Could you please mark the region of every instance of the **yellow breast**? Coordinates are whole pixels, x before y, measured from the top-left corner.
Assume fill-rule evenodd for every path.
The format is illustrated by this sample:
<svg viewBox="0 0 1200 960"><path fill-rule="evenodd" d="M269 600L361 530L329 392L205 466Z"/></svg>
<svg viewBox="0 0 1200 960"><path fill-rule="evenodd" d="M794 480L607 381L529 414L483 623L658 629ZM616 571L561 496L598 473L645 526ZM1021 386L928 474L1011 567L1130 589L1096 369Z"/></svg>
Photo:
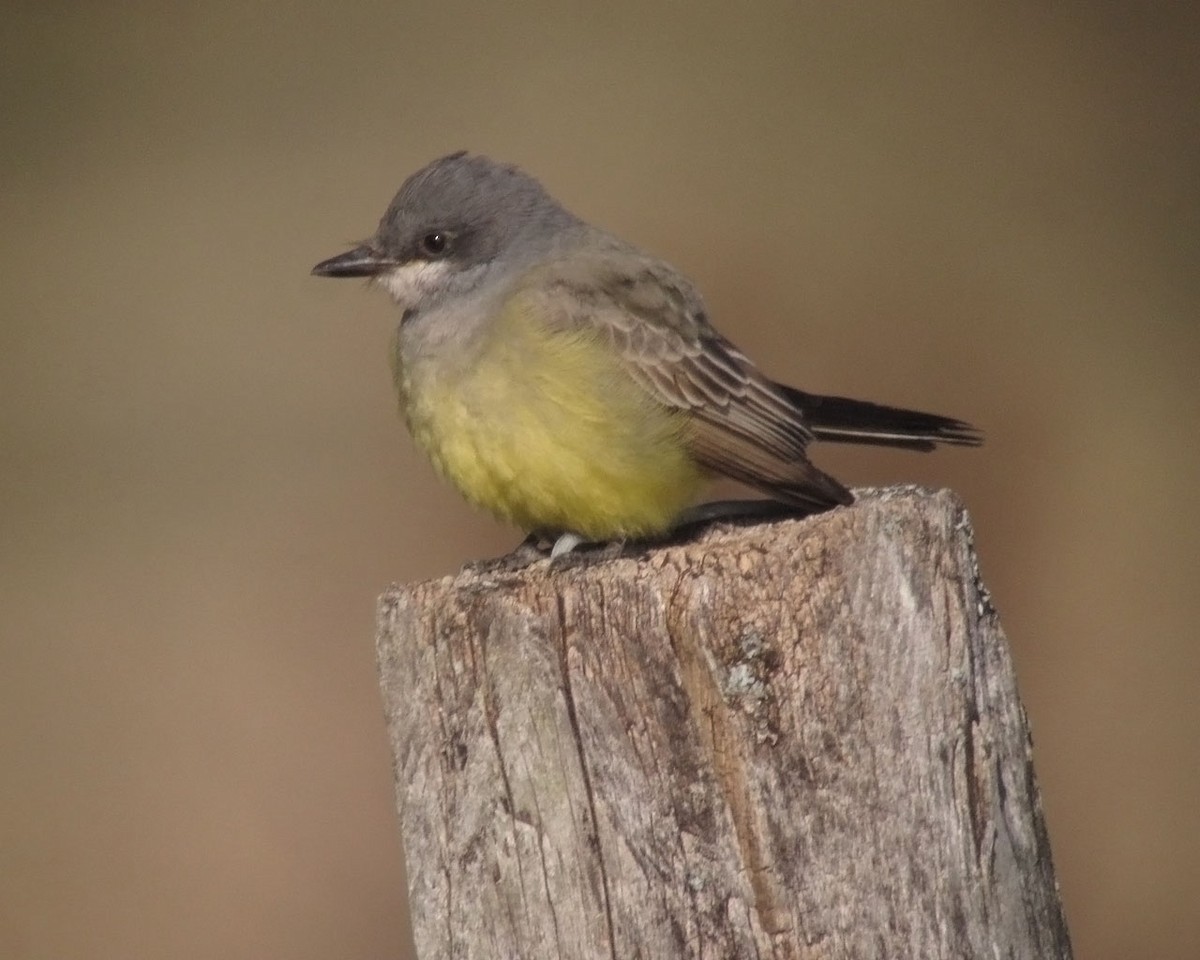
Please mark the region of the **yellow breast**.
<svg viewBox="0 0 1200 960"><path fill-rule="evenodd" d="M402 405L413 436L439 470L469 501L527 530L548 533L573 532L593 541L662 533L694 497L704 476L687 451L685 422L681 415L659 404L624 371L610 346L589 332L552 330L512 303L468 367L449 373L437 362L396 370Z"/></svg>

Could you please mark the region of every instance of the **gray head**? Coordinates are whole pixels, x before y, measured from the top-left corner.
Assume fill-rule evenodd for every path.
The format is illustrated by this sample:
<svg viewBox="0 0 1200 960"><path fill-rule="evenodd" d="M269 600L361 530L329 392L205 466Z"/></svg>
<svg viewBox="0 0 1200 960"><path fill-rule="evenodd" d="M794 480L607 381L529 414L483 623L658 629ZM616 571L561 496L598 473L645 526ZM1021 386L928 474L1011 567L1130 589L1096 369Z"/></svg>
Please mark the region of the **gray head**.
<svg viewBox="0 0 1200 960"><path fill-rule="evenodd" d="M535 179L515 167L460 151L436 160L407 179L394 197L372 238L346 253L320 263L311 271L318 276L375 278L388 288L399 305L410 310L444 293L469 289L479 283L492 265L499 261L507 268L515 268L552 248L565 231L581 226L581 222L556 202Z"/></svg>

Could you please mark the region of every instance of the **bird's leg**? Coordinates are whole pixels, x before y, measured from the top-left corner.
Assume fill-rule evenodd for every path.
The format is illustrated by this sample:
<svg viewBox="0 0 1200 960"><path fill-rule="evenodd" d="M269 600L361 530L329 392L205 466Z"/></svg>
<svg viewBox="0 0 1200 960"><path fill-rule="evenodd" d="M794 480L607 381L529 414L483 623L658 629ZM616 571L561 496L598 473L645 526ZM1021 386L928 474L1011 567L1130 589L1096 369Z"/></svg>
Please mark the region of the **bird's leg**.
<svg viewBox="0 0 1200 960"><path fill-rule="evenodd" d="M573 532L563 532L555 536L542 531L531 532L512 552L497 558L475 561L464 566L464 570L476 573L489 573L518 571L548 556L555 570L581 567L614 559L656 547L686 541L707 525L717 523L753 523L786 518L797 518L812 514L813 510L769 499L715 500L696 505L684 511L664 535L633 541L622 538L605 542L592 542ZM553 543L548 552L543 544Z"/></svg>
<svg viewBox="0 0 1200 960"><path fill-rule="evenodd" d="M625 553L627 542L624 538L606 542L589 542L579 535L567 532L560 535L552 548L550 557L552 566L557 570L583 566L618 558Z"/></svg>
<svg viewBox="0 0 1200 960"><path fill-rule="evenodd" d="M550 553L550 559L553 561L573 551L582 544L586 542L583 537L577 534L569 532L564 532L556 539Z"/></svg>

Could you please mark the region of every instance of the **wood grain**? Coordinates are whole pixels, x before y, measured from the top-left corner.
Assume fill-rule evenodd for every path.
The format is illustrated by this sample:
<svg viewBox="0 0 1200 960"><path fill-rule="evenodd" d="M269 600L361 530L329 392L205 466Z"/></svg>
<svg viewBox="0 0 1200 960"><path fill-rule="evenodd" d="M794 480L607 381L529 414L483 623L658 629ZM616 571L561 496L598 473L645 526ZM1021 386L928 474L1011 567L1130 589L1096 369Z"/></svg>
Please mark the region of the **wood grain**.
<svg viewBox="0 0 1200 960"><path fill-rule="evenodd" d="M409 877L414 934L419 958L726 958L1071 957L1031 757L1031 746L1006 640L979 577L967 515L952 493L895 488L859 492L857 504L804 520L711 529L692 542L583 568L556 570L542 562L518 574L460 576L391 589L381 600L378 651Z"/></svg>

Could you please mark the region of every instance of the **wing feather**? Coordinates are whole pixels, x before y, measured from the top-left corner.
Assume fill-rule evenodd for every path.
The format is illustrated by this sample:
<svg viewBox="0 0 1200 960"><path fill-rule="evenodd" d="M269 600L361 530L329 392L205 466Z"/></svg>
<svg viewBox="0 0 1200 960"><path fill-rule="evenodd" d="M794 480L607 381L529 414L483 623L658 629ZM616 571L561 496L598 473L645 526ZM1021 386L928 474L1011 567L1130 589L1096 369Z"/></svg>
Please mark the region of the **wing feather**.
<svg viewBox="0 0 1200 960"><path fill-rule="evenodd" d="M538 289L551 322L573 331L595 331L609 339L633 379L665 405L688 414L693 455L708 468L806 508L821 509L853 499L844 486L808 463L804 450L813 437L800 408L712 327L700 296L686 278L668 266L610 238L597 252L578 252L536 268L524 277L520 286L525 294Z"/></svg>

